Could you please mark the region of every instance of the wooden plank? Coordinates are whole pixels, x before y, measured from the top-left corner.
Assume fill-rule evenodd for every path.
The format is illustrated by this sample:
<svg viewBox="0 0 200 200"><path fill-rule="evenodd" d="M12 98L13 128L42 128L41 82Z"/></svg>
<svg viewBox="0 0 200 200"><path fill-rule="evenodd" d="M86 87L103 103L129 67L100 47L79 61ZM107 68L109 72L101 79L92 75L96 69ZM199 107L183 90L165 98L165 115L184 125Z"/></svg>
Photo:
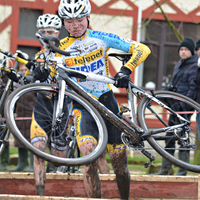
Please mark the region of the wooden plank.
<svg viewBox="0 0 200 200"><path fill-rule="evenodd" d="M199 192L199 182L200 176L188 176L184 177L172 176L164 176L142 175L131 175L130 190L130 198L142 198L140 199L149 198L184 199L198 199ZM45 193L46 196L74 197L87 197L84 186L83 181L83 174L47 174L47 178L46 182ZM19 195L36 195L35 182L33 173L0 173L0 194ZM119 198L117 186L115 179L115 175L107 175L103 174L105 175L100 175L102 194L102 198Z"/></svg>
<svg viewBox="0 0 200 200"><path fill-rule="evenodd" d="M86 198L70 197L63 197L47 196L49 197L45 196L41 197L37 196L19 195L0 195L0 199L3 200L17 200L15 199L20 200L65 200L63 199L72 200L99 200L99 197L98 199L96 198ZM159 198L154 199L156 198L131 198L129 199L140 200L161 200L160 198L158 199ZM117 198L112 198L112 200L119 200L119 198L115 199ZM187 200L197 200L195 199L184 199ZM162 200L170 200L168 199L162 198ZM178 200L176 199L169 199L172 200ZM106 200L110 200L108 199L103 199Z"/></svg>
<svg viewBox="0 0 200 200"><path fill-rule="evenodd" d="M0 195L0 199L3 200L17 200L15 199L20 200L66 200L64 199L71 200L100 200L96 198L85 198L69 197L57 197L51 196L47 197L47 196L42 197L38 196L33 196L17 195ZM106 200L110 200L108 199L103 199ZM115 200L117 199L112 199Z"/></svg>
<svg viewBox="0 0 200 200"><path fill-rule="evenodd" d="M194 182L198 183L198 176L168 176L148 175L131 175L131 181L140 181L159 182L167 182L165 181L174 182ZM46 175L47 179L51 179L55 180L56 179L60 180L64 179L71 180L83 180L83 174L79 173L80 174L71 174L53 173L47 173ZM15 172L17 173L11 172L0 172L0 179L34 179L34 173L23 173ZM113 174L99 174L100 181L101 180L111 180L111 181L115 180L115 175Z"/></svg>

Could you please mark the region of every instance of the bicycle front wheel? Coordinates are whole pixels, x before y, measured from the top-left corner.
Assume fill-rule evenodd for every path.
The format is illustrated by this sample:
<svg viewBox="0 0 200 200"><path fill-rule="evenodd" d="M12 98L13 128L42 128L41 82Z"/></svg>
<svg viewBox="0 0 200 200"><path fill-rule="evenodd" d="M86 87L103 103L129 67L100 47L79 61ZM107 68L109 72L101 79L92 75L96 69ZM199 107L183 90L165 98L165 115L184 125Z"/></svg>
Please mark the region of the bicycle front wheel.
<svg viewBox="0 0 200 200"><path fill-rule="evenodd" d="M155 97L160 101L168 106L182 117L182 119L178 117L172 112L171 112L149 98L145 96L139 103L137 112L138 120L139 125L145 130L153 130L163 128L160 132L153 135L147 136L145 138L155 151L163 157L168 160L175 165L183 169L190 171L200 173L199 159L200 151L200 144L197 132L196 121L196 117L200 112L200 105L196 102L189 98L183 95L177 93L166 91L155 91ZM166 131L165 127L179 125L181 127L175 129ZM180 125L184 123L184 119L192 123L182 126Z"/></svg>
<svg viewBox="0 0 200 200"><path fill-rule="evenodd" d="M96 147L94 151L87 155L82 157L76 158L63 158L51 155L47 152L44 152L33 146L23 135L23 127L20 122L25 123L30 123L32 119L32 114L35 107L37 101L38 105L38 96L42 96L46 98L40 98L39 104L42 105L42 110L45 110L45 112L41 114L46 115L41 117L42 123L46 120L48 125L52 128L48 128L47 137L51 138L51 132L57 130L59 131L62 127L59 127L59 122L63 120L66 113L62 114L60 119L55 123L53 116L52 117L53 113L50 108L55 108L54 104L57 101L50 101L57 98L59 92L55 85L40 83L35 83L22 86L14 91L8 98L6 102L5 111L5 115L8 126L10 130L13 134L16 139L28 150L37 156L52 163L60 165L66 165L75 166L88 164L98 159L104 151L106 147L108 138L107 134L107 130L104 121L101 116L91 104L74 92L67 89L65 90L64 99L69 99L75 102L75 101L85 108L95 121L98 128L98 142ZM23 108L24 115L20 117L16 115L17 111L16 111L19 107ZM21 105L23 99L27 99L30 103ZM65 123L60 124L66 126L67 122ZM37 113L41 115L40 109ZM37 123L39 123L39 119L37 119Z"/></svg>

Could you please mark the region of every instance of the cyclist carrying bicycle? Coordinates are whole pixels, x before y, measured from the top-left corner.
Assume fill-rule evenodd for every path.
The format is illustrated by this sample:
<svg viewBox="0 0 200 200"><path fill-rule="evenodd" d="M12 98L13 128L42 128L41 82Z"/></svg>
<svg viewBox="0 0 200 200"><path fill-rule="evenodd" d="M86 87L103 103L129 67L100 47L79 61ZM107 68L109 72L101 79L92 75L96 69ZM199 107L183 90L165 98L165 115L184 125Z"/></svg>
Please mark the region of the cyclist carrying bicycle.
<svg viewBox="0 0 200 200"><path fill-rule="evenodd" d="M109 75L108 64L108 60L107 51L112 48L132 53L132 57L126 65L122 67L120 71L115 76L116 82L115 87L127 87L129 76L134 69L137 66L146 59L150 52L149 48L146 46L133 41L129 41L111 33L104 33L100 31L95 31L88 29L90 18L91 6L89 0L69 1L65 0L61 0L58 11L59 16L63 20L65 27L70 34L70 36L65 38L61 41L60 49L68 51L74 51L70 57L61 56L66 67L91 73L101 74L107 76ZM121 200L122 199L128 199L129 195L129 187L130 177L127 165L127 153L125 145L121 142L121 132L117 129L109 122L105 119L108 131L108 143L107 148L111 158L111 162L115 173ZM96 126L93 127L88 114L80 105L74 105L75 123L78 144L81 152L84 155L89 154L93 149L94 151L98 139L98 135L96 132ZM119 112L119 108L117 102L109 85L104 83L78 80L77 82L86 90L112 111L117 114ZM84 166L84 182L88 197L101 197L100 181L97 172L97 162ZM90 127L86 124L90 120ZM75 120L80 118L82 120Z"/></svg>
<svg viewBox="0 0 200 200"><path fill-rule="evenodd" d="M45 115L43 115L46 111L41 104L41 101L38 100L34 109L34 113L31 126L31 141L33 145L37 147L41 145L42 142L45 147L46 138L49 137L48 133L51 129L51 123L47 123L46 121L40 119ZM37 66L33 73L34 78L42 82L44 81L48 83L54 82L53 76L55 72L53 66L50 66L50 71L49 68L45 69L44 67L46 63L46 57L50 54L50 50L47 45L46 47L36 54L35 58L37 62ZM64 119L60 129L55 137L53 136L51 144L51 153L54 155L58 155L64 158L64 154L67 147L66 144L66 134L68 111L68 100L65 101L64 112L66 117ZM47 14L38 17L37 23L37 27L43 35L53 36L54 37L58 37L59 31L61 28L61 21L57 15ZM35 177L37 193L39 195L44 195L45 179L44 161L42 159L36 158L35 163L39 163L40 168L38 166L35 172ZM100 173L109 173L109 168L107 162L105 158L105 153L100 157L99 168ZM46 99L46 105L49 104L49 108L47 112L53 113L50 100ZM49 167L53 168L50 164ZM52 119L48 120L51 122ZM42 73L40 72L42 68ZM43 121L43 123L40 122Z"/></svg>
<svg viewBox="0 0 200 200"><path fill-rule="evenodd" d="M34 108L31 126L31 134L30 138L33 145L43 151L45 151L47 146L47 142L50 136L48 134L51 129L51 125L44 122L46 120L42 120L42 118L46 112L53 113L51 100L46 97L47 96L37 94L37 98L36 103ZM38 17L36 26L39 31L44 35L49 36L58 37L62 24L61 19L57 15L51 14L45 14ZM52 79L54 71L52 66L49 68L45 69L45 65L46 57L49 55L50 51L48 45L35 55L35 59L37 63L36 68L33 73L33 77L37 80L43 82L45 81L49 83L53 81ZM46 176L45 164L44 160L38 157L34 156L34 172L37 195L44 196ZM52 138L50 150L51 154L56 155L60 157L64 157L64 155L66 148L66 132L67 124L63 123L60 130L60 135L56 136L51 136ZM38 71L42 71L44 75L40 76L38 73ZM66 113L66 117L64 121L66 121L68 111L65 105ZM48 104L48 110L43 109ZM49 120L52 121L51 116L53 115L49 115ZM45 101L45 106L41 104Z"/></svg>
<svg viewBox="0 0 200 200"><path fill-rule="evenodd" d="M88 30L90 19L91 6L89 0L75 0L69 1L65 0L61 0L58 11L58 13L64 24L66 29L69 33L69 36L61 40L59 49L72 52L71 56L67 57L58 54L63 60L64 66L90 73L100 74L105 76L109 75L107 51L112 48L132 53L131 59L121 69L115 76L116 81L115 86L118 87L126 88L132 72L137 66L145 60L150 53L150 49L146 46L135 41L123 39L116 35L111 33L106 33L99 31ZM108 143L107 147L111 160L112 165L114 170L121 199L129 199L130 175L127 164L127 151L126 147L121 140L121 132L109 122L105 120L108 131ZM86 110L82 108L79 104L75 103L73 104L74 114L74 119L78 145L83 156L88 154L95 149L98 139L97 127ZM116 114L119 112L118 104L111 89L110 85L103 83L78 79L77 82L79 84L109 109ZM85 188L88 197L99 198L101 197L101 185L97 171L98 167L98 161L84 166L83 176Z"/></svg>

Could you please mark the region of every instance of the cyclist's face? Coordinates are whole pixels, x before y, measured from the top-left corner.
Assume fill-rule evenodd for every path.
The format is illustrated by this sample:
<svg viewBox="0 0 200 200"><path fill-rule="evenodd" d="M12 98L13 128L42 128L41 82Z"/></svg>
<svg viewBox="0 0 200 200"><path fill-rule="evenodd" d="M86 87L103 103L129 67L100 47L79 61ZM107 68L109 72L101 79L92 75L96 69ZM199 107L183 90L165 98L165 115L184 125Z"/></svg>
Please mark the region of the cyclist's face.
<svg viewBox="0 0 200 200"><path fill-rule="evenodd" d="M82 36L87 29L88 23L89 18L90 20L90 16L86 16L88 17L78 18L68 19L64 19L64 23L65 27L70 34L75 37L79 37Z"/></svg>
<svg viewBox="0 0 200 200"><path fill-rule="evenodd" d="M190 50L186 47L181 47L179 51L179 53L180 57L184 60L189 58L192 57L192 54Z"/></svg>
<svg viewBox="0 0 200 200"><path fill-rule="evenodd" d="M39 29L42 34L48 36L58 37L59 31L54 28L42 28L40 29Z"/></svg>

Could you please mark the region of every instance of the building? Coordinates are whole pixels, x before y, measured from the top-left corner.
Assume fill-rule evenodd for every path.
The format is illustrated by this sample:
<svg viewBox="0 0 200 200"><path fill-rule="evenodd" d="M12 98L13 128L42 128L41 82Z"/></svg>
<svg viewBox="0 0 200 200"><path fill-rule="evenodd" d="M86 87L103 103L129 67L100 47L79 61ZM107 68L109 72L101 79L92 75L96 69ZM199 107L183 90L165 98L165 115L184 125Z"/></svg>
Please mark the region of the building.
<svg viewBox="0 0 200 200"><path fill-rule="evenodd" d="M144 87L150 82L153 82L157 89L161 89L170 79L174 65L178 60L177 48L180 43L173 32L172 28L167 24L160 10L153 0L90 0L92 7L91 21L90 26L93 29L115 33L122 37L129 39L138 40L146 44L151 48L152 52L148 59L136 70L135 77L133 72L132 79L138 85ZM56 14L60 0L0 0L0 48L10 51L13 53L18 49L26 52L32 57L40 49L41 45L35 36L36 28L36 20L38 16L44 13L49 13ZM183 0L158 0L159 3L167 16L179 30L183 37L192 37L196 42L199 37L200 27L198 24L200 20L200 13L199 0L195 0L191 1L187 0L181 1ZM120 62L113 58L110 61L110 72L111 76L114 76L121 66ZM125 90L113 88L121 105L124 100ZM63 27L60 38L64 37L65 30ZM143 23L141 27L141 19Z"/></svg>

